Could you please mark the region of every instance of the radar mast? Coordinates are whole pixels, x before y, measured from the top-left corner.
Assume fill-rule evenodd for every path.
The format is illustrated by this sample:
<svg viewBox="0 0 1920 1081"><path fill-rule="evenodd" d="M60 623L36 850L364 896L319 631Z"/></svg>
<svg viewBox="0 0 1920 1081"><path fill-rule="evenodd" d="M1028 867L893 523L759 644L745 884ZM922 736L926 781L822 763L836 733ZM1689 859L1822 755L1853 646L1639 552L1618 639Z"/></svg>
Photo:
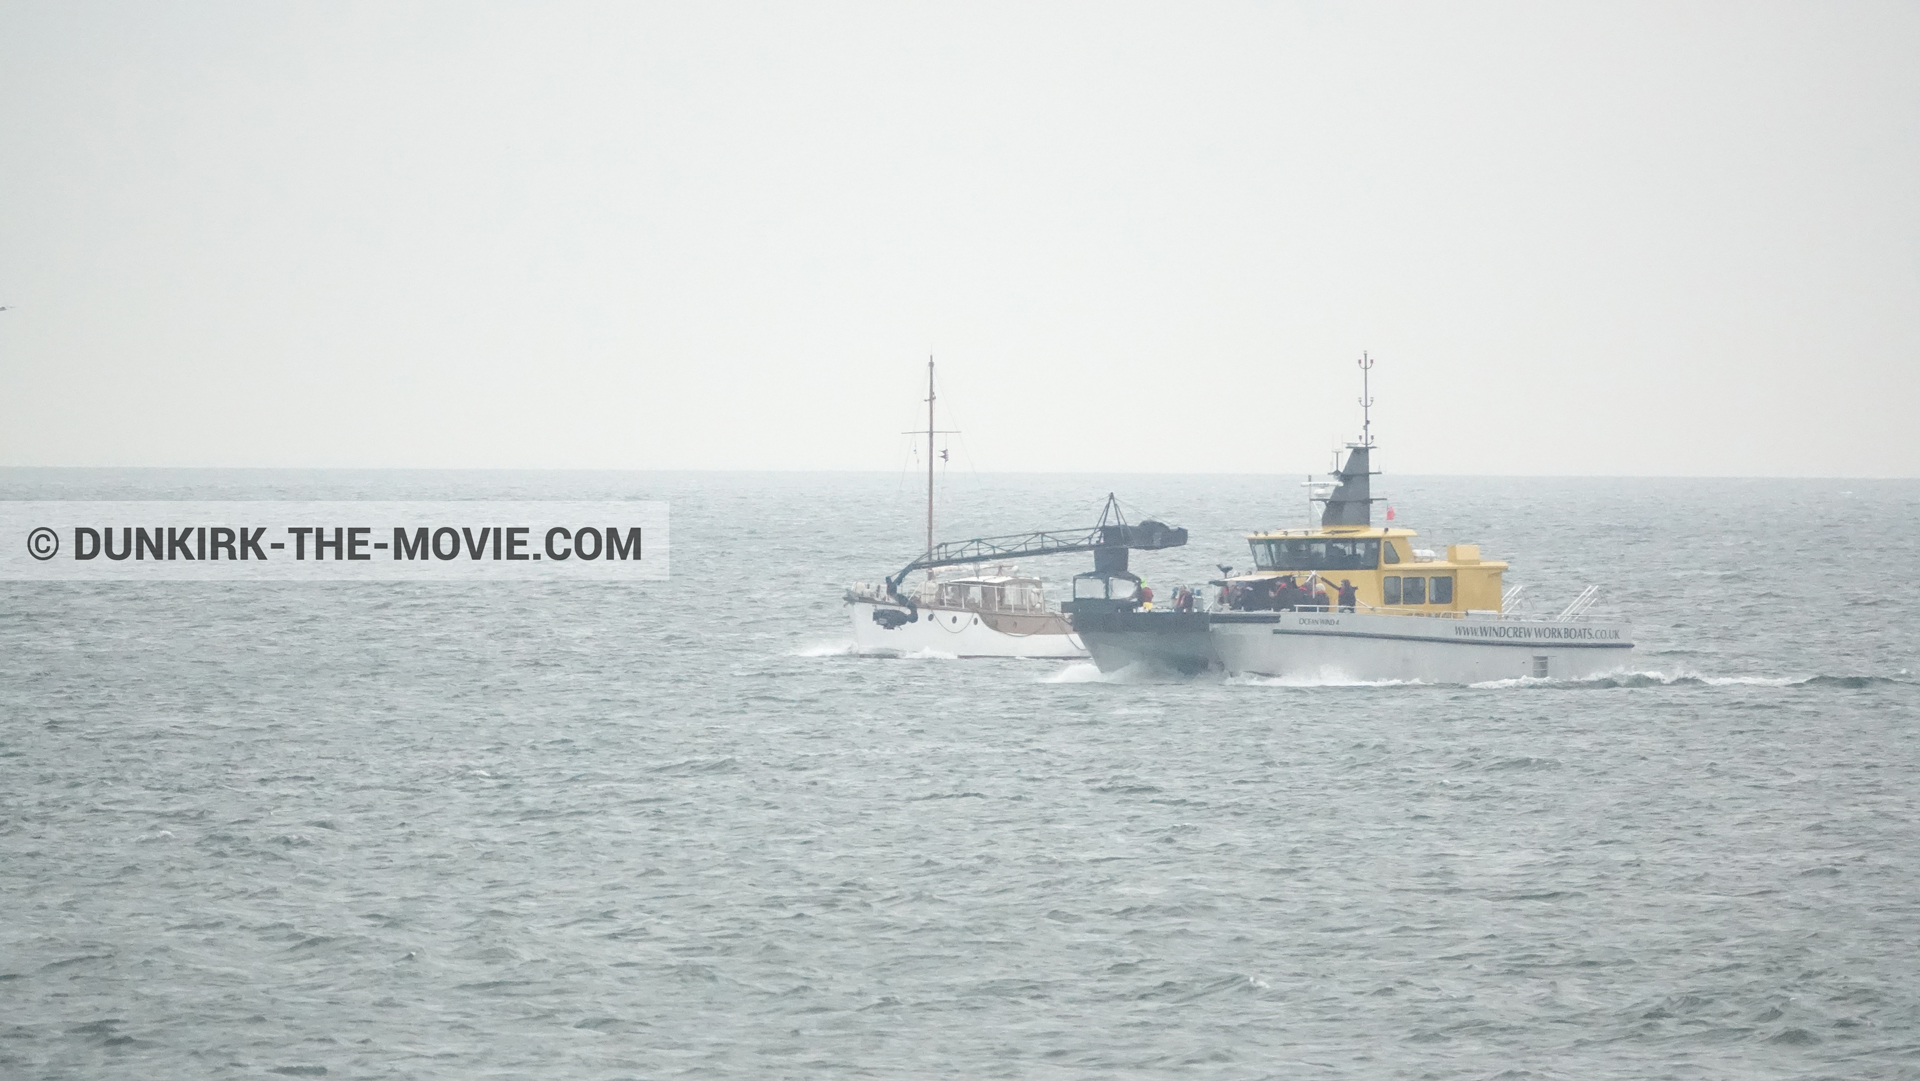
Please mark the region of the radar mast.
<svg viewBox="0 0 1920 1081"><path fill-rule="evenodd" d="M1370 432L1370 408L1373 403L1370 393L1370 371L1374 364L1367 352L1363 351L1363 357L1356 361L1363 374L1363 393L1359 401L1363 410L1363 429L1360 446L1372 447Z"/></svg>

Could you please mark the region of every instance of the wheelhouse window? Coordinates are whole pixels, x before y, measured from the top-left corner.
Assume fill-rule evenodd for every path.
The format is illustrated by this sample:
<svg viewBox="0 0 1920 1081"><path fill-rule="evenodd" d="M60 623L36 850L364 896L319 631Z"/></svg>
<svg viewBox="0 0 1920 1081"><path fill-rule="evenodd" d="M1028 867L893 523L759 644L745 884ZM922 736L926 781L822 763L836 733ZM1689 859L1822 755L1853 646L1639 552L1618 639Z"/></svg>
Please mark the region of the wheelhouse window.
<svg viewBox="0 0 1920 1081"><path fill-rule="evenodd" d="M1410 576L1402 579L1402 603L1408 605L1418 605L1426 603L1426 578Z"/></svg>
<svg viewBox="0 0 1920 1081"><path fill-rule="evenodd" d="M1073 594L1076 599L1105 599L1124 600L1131 599L1137 595L1138 587L1137 583L1129 579L1092 576L1077 576L1073 581Z"/></svg>
<svg viewBox="0 0 1920 1081"><path fill-rule="evenodd" d="M1390 542L1384 544L1382 549L1383 561L1386 564L1399 564L1401 560L1396 546Z"/></svg>
<svg viewBox="0 0 1920 1081"><path fill-rule="evenodd" d="M1381 542L1377 539L1278 538L1250 541L1257 568L1263 570L1371 570L1379 566Z"/></svg>
<svg viewBox="0 0 1920 1081"><path fill-rule="evenodd" d="M991 606L992 589L979 584L967 583L943 583L938 590L938 602L941 606L974 609Z"/></svg>
<svg viewBox="0 0 1920 1081"><path fill-rule="evenodd" d="M1384 576L1383 581L1383 604L1390 606L1399 605L1401 601L1401 576Z"/></svg>
<svg viewBox="0 0 1920 1081"><path fill-rule="evenodd" d="M1431 580L1430 599L1433 604L1451 604L1453 599L1453 576L1433 576Z"/></svg>

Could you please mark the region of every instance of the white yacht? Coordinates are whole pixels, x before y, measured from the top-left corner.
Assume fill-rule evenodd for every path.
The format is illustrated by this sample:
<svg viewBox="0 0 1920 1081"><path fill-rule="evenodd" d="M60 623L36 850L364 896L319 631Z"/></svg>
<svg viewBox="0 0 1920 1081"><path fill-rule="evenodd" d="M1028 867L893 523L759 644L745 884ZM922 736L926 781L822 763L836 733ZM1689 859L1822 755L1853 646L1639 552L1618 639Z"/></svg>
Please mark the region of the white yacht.
<svg viewBox="0 0 1920 1081"><path fill-rule="evenodd" d="M928 360L927 486L926 545L923 554L883 582L850 585L843 596L850 608L856 648L863 652L1044 659L1084 659L1089 653L1064 614L1046 600L1041 578L1021 573L1015 560L1074 552L1094 552L1097 566L1125 572L1128 548L1166 548L1185 543L1187 533L1150 520L1129 526L1111 493L1099 524L1085 529L1037 532L938 544L933 541L934 367ZM911 587L906 579L922 571L927 577Z"/></svg>
<svg viewBox="0 0 1920 1081"><path fill-rule="evenodd" d="M847 589L846 600L851 605L855 642L860 651L945 654L957 657L1002 657L1044 659L1079 659L1089 655L1065 616L1046 600L1041 579L1019 573L1017 566L997 566L986 572L943 577L931 576L913 588L890 594L886 583L858 584Z"/></svg>

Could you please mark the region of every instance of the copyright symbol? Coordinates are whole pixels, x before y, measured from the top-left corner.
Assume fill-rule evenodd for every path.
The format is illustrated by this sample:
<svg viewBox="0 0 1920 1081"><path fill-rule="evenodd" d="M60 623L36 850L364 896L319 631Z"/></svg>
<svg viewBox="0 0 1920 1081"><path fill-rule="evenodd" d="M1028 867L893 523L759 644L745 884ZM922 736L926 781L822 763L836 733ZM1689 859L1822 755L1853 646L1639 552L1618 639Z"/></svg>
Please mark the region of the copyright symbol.
<svg viewBox="0 0 1920 1081"><path fill-rule="evenodd" d="M59 537L51 528L40 527L31 531L27 540L27 547L30 555L37 560L44 561L53 558L59 551Z"/></svg>

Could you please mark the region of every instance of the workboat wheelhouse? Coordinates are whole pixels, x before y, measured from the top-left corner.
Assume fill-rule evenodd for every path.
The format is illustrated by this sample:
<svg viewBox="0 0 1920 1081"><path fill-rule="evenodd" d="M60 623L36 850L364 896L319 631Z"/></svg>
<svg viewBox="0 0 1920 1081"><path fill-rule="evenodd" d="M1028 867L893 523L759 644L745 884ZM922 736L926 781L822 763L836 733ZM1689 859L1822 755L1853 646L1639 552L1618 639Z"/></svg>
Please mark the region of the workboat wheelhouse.
<svg viewBox="0 0 1920 1081"><path fill-rule="evenodd" d="M1207 611L1155 611L1141 604L1131 581L1119 581L1099 568L1075 579L1074 600L1063 606L1099 668L1110 671L1137 664L1191 672L1206 669L1323 681L1480 682L1519 677L1582 678L1620 669L1633 646L1630 625L1589 616L1599 590L1590 586L1553 618L1528 618L1513 609L1519 590L1503 588L1507 562L1483 559L1478 544L1449 544L1443 557L1414 546L1414 530L1372 525L1370 422L1364 420L1361 440L1347 445L1347 457L1325 502L1319 528L1247 534L1255 569L1213 582L1220 590Z"/></svg>
<svg viewBox="0 0 1920 1081"><path fill-rule="evenodd" d="M1248 535L1255 571L1225 580L1227 591L1245 597L1240 607L1274 606L1282 587L1289 581L1310 595L1326 594L1337 608L1340 583L1350 582L1358 609L1396 614L1498 613L1502 610L1504 562L1481 559L1478 544L1449 544L1444 559L1414 546L1415 530L1367 526L1275 531Z"/></svg>

